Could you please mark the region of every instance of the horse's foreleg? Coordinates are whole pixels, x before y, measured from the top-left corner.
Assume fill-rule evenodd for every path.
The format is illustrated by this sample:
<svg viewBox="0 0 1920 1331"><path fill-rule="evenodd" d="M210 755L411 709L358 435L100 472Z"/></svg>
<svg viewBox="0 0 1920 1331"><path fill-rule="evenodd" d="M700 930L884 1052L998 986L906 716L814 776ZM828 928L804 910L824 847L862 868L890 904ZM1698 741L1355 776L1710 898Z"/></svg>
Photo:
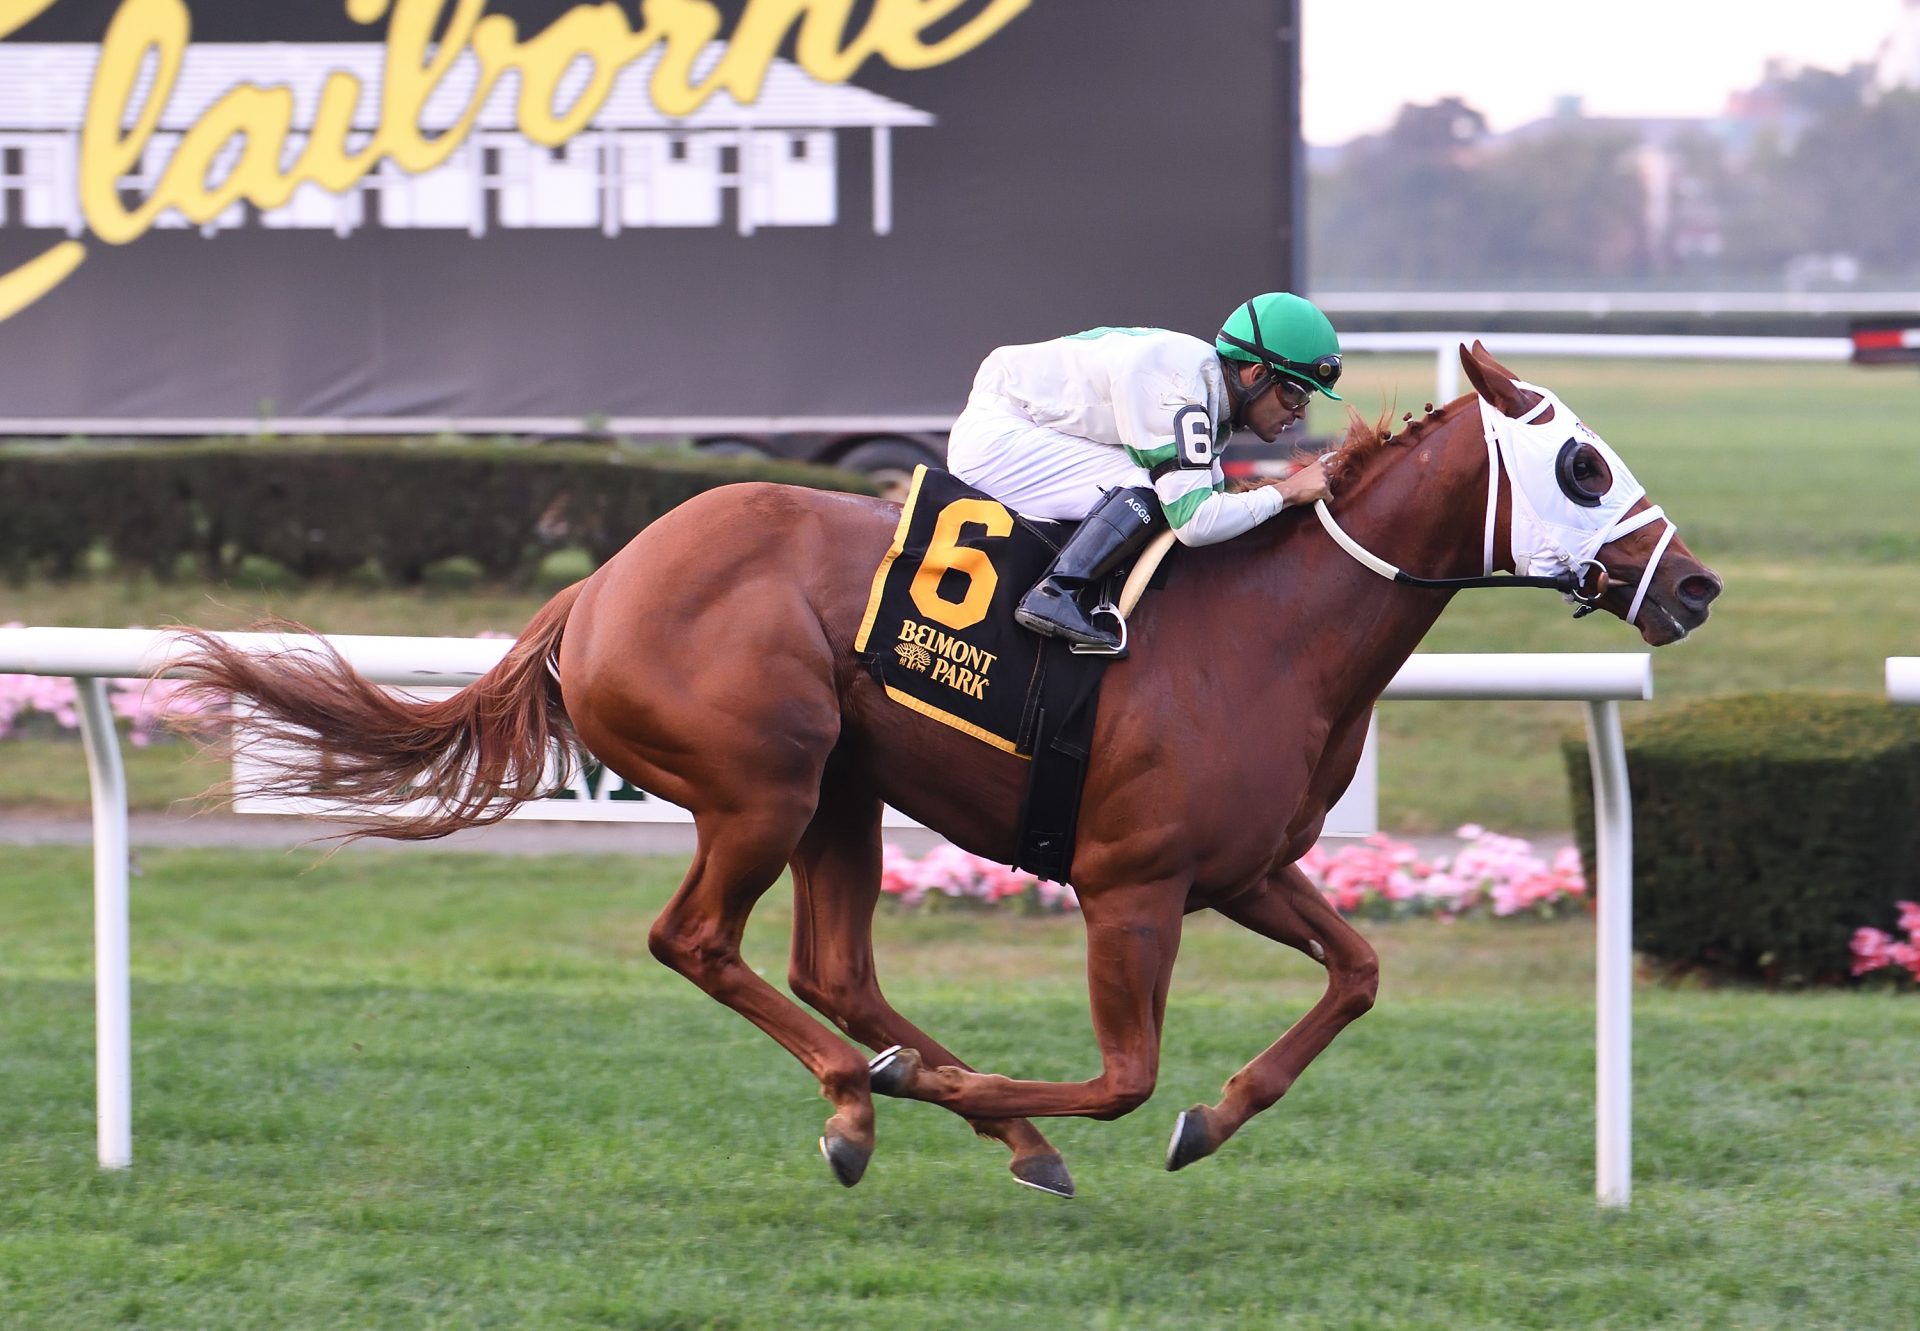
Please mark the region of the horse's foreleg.
<svg viewBox="0 0 1920 1331"><path fill-rule="evenodd" d="M866 1059L747 966L738 949L750 909L778 877L798 836L798 820L771 819L755 813L698 816L698 849L685 881L652 927L649 942L652 955L761 1028L797 1058L817 1077L834 1110L820 1144L839 1182L849 1187L858 1182L871 1156L875 1135Z"/></svg>
<svg viewBox="0 0 1920 1331"><path fill-rule="evenodd" d="M966 1067L964 1063L891 1007L879 988L871 941L871 921L880 893L881 856L880 801L876 795L852 793L831 777L823 788L822 804L794 855L795 912L789 980L794 993L856 1039L877 1050L897 1045L914 1049L928 1065ZM1045 1191L1071 1197L1074 1186L1059 1154L1026 1119L969 1119L969 1125L981 1136L1001 1141L1014 1153L1010 1168L1017 1180Z"/></svg>
<svg viewBox="0 0 1920 1331"><path fill-rule="evenodd" d="M1227 1081L1219 1105L1194 1107L1181 1115L1169 1146L1167 1166L1172 1171L1211 1154L1247 1121L1281 1099L1305 1068L1348 1024L1371 1008L1377 991L1378 965L1375 950L1332 907L1296 866L1288 866L1254 891L1218 905L1219 912L1254 932L1301 950L1322 963L1328 971L1328 987L1318 1002L1277 1041Z"/></svg>
<svg viewBox="0 0 1920 1331"><path fill-rule="evenodd" d="M1160 1037L1168 986L1180 938L1186 884L1161 884L1089 894L1082 903L1088 938L1087 961L1093 1023L1102 1058L1102 1074L1087 1081L1069 1083L1019 1080L973 1072L956 1066L928 1067L909 1048L896 1057L894 1065L876 1068L874 1089L941 1105L970 1118L1077 1116L1112 1119L1130 1112L1150 1097L1156 1080Z"/></svg>

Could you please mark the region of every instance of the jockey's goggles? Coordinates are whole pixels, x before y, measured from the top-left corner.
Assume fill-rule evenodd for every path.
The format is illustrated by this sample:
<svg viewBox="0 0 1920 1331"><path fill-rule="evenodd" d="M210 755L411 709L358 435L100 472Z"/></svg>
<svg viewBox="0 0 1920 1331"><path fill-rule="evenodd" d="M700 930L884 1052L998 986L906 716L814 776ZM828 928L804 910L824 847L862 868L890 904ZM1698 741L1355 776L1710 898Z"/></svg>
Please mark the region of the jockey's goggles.
<svg viewBox="0 0 1920 1331"><path fill-rule="evenodd" d="M1271 368L1282 370L1298 381L1303 381L1309 388L1316 387L1330 389L1337 384L1342 372L1342 360L1339 354L1328 354L1310 362L1299 362L1268 353L1262 358Z"/></svg>
<svg viewBox="0 0 1920 1331"><path fill-rule="evenodd" d="M1296 411L1303 410L1311 401L1314 391L1311 387L1289 376L1273 374L1269 368L1269 384L1278 390L1281 403L1287 410Z"/></svg>

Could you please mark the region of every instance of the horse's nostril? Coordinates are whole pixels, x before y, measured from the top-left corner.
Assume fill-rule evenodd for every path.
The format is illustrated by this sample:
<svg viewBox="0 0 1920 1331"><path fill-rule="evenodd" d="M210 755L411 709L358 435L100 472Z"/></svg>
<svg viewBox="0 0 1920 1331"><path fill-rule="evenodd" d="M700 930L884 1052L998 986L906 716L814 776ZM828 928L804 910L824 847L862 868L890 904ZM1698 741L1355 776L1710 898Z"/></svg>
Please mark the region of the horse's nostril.
<svg viewBox="0 0 1920 1331"><path fill-rule="evenodd" d="M1718 578L1705 573L1688 576L1679 582L1676 592L1683 605L1696 612L1704 612L1711 603L1722 592L1722 584Z"/></svg>

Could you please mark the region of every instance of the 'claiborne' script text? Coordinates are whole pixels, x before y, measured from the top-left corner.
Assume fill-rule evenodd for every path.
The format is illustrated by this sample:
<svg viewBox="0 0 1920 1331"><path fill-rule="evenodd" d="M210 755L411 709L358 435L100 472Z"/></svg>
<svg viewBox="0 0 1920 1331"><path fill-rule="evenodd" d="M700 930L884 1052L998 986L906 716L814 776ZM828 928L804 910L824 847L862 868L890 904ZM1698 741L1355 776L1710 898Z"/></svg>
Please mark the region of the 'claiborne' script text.
<svg viewBox="0 0 1920 1331"><path fill-rule="evenodd" d="M622 69L656 46L661 53L649 87L653 102L666 116L685 117L722 89L745 105L756 101L774 57L791 33L796 63L821 82L845 82L872 56L905 71L942 65L978 47L1028 7L1032 0L992 0L934 41L925 34L966 6L970 0L873 0L863 25L849 32L857 0L750 0L713 68L696 83L693 68L701 51L720 36L721 15L708 0L640 0L637 28L619 3L580 4L524 40L512 17L485 13L487 0L345 0L349 18L365 26L388 20L379 128L356 147L351 123L363 92L360 79L340 70L328 75L301 153L285 166L296 106L290 88L241 84L228 91L187 130L148 197L131 204L120 189L154 136L178 79L192 31L187 0L123 0L103 41L82 131L79 189L87 225L96 238L116 246L137 240L169 208L202 225L242 200L266 212L284 206L303 183L343 193L386 160L413 174L439 167L464 143L501 77L519 75L518 128L528 139L549 147L561 145L592 122ZM0 278L0 321L33 303L70 275L86 256L83 241L65 241ZM469 51L480 74L471 101L451 128L430 138L421 131L420 114L454 63ZM0 0L0 39L48 8L55 0ZM587 86L566 108L555 105L562 77L582 58L591 66ZM141 69L154 61L158 73L135 106ZM236 163L219 179L211 178L224 154Z"/></svg>

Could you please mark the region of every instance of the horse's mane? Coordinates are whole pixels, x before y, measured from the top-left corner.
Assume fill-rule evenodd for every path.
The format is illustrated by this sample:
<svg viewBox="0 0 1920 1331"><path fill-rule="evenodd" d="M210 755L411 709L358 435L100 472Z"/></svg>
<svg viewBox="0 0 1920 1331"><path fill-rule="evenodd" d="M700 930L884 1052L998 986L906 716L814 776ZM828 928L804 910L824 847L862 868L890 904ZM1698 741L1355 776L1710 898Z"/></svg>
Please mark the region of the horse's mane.
<svg viewBox="0 0 1920 1331"><path fill-rule="evenodd" d="M1329 485L1336 495L1344 488L1356 483L1377 456L1388 449L1413 443L1420 439L1446 415L1452 404L1435 408L1418 417L1407 412L1404 427L1397 435L1391 430L1392 408L1384 408L1376 421L1369 423L1350 403L1347 408L1348 424L1344 438L1331 450L1317 450L1305 445L1296 446L1291 461L1297 466L1306 466L1323 457ZM1279 478L1261 477L1235 483L1231 488L1239 490L1277 484Z"/></svg>
<svg viewBox="0 0 1920 1331"><path fill-rule="evenodd" d="M1357 482L1377 456L1389 448L1405 446L1417 442L1449 414L1453 403L1434 408L1430 402L1424 414L1417 416L1411 412L1404 414L1405 427L1397 435L1391 431L1392 408L1384 408L1376 421L1369 424L1351 404L1347 407L1348 429L1340 445L1327 457L1325 468L1330 487L1335 493Z"/></svg>
<svg viewBox="0 0 1920 1331"><path fill-rule="evenodd" d="M1336 493L1354 482L1378 454L1404 440L1411 431L1396 438L1391 432L1391 408L1384 408L1376 421L1370 423L1350 404L1347 409L1348 426L1344 437L1335 450L1326 457L1325 470L1330 488Z"/></svg>

